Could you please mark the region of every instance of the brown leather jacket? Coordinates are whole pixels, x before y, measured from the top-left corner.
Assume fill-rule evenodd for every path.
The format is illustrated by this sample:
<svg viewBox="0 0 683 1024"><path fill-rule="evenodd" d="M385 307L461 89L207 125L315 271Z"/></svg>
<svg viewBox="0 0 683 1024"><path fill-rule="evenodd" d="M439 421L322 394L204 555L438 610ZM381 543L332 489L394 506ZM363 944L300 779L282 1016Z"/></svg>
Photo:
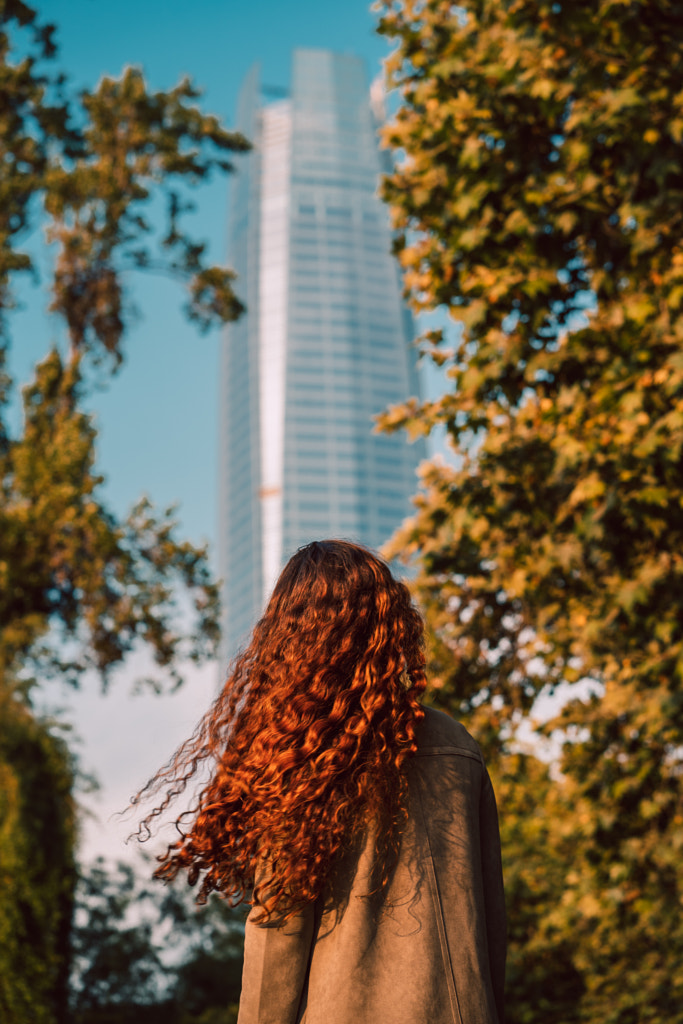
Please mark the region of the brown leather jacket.
<svg viewBox="0 0 683 1024"><path fill-rule="evenodd" d="M371 834L348 872L348 897L333 909L315 905L283 926L247 921L243 981L238 1024L503 1024L503 991L505 956L505 910L495 797L480 751L463 726L441 713L428 709L418 731L418 753L409 763L409 821L387 898L379 906L365 895L372 887L370 881L374 843Z"/></svg>

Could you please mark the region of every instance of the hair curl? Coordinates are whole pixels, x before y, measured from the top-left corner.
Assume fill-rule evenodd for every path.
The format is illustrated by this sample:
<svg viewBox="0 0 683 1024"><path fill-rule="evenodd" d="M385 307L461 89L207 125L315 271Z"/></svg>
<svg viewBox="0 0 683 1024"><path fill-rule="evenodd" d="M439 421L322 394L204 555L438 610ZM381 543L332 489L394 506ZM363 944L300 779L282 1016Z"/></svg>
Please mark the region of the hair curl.
<svg viewBox="0 0 683 1024"><path fill-rule="evenodd" d="M406 758L415 751L415 725L423 714L418 700L425 689L423 623L404 584L394 579L386 563L363 547L340 540L316 541L300 549L286 565L247 647L236 659L223 690L193 735L133 800L133 804L169 785L162 801L142 822L136 836L148 839L151 823L184 789L206 761L212 770L192 809L175 820L180 837L161 854L155 876L170 881L184 868L192 885L200 881L199 902L216 890L236 904L250 898L267 919L273 911L286 917L317 898L334 882L335 867L373 823L376 827L376 891L385 891L398 851L407 811Z"/></svg>

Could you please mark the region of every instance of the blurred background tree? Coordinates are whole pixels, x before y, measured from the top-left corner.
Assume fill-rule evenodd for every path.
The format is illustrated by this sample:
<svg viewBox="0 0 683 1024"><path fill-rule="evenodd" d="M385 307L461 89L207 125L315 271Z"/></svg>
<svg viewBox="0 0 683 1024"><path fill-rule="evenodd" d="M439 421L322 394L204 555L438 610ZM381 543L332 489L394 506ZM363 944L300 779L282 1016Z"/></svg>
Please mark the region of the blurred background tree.
<svg viewBox="0 0 683 1024"><path fill-rule="evenodd" d="M75 856L76 823L72 790L74 773L71 755L63 738L46 721L38 721L24 702L6 689L0 687L0 1021L49 1024L66 1019L69 963L69 935L76 873Z"/></svg>
<svg viewBox="0 0 683 1024"><path fill-rule="evenodd" d="M34 10L19 0L5 0L0 6L0 409L0 773L3 782L0 811L0 1017L15 1024L63 1021L67 1012L68 939L75 878L74 851L73 762L63 738L34 711L35 696L50 678L78 685L88 671L106 686L111 670L141 645L151 651L162 675L153 685L181 684L183 665L213 656L218 638L218 591L209 571L206 550L180 538L172 508L158 513L145 498L122 520L104 504L95 456L96 429L84 406L94 367L115 372L124 360L123 341L132 313L125 286L129 271L148 270L171 274L186 288L186 314L202 330L235 318L242 309L231 288L232 272L207 262L204 245L186 234L182 217L190 208L187 189L230 167L228 155L248 149L248 142L197 107L199 94L187 78L168 92L150 92L140 71L128 67L118 79L102 78L94 90L73 95L65 76L50 70L56 55L53 26L42 24ZM62 327L65 344L47 349L23 395L23 428L14 436L7 425L12 383L3 369L11 335L12 283L16 273L38 275L24 243L35 226L44 229L52 256L50 309Z"/></svg>
<svg viewBox="0 0 683 1024"><path fill-rule="evenodd" d="M511 920L510 1021L662 1022L683 1019L683 803L681 799L683 742L683 9L668 0L557 2L543 0L474 0L456 5L439 0L384 0L379 28L395 46L387 71L401 103L384 136L397 161L383 188L397 231L396 250L415 312L445 311L452 326L424 333L421 350L442 368L447 386L442 398L389 411L383 427L423 433L445 427L454 458L427 466L415 517L393 541L389 554L417 555L416 593L430 620L433 700L470 724L484 745L498 777ZM533 721L553 694L564 702L560 714L533 730Z"/></svg>
<svg viewBox="0 0 683 1024"><path fill-rule="evenodd" d="M235 1024L241 984L245 911L230 909L226 902L214 896L201 908L194 903L193 891L184 884L163 889L150 881L151 866L143 883L128 864L107 865L100 859L81 875L77 889L73 936L73 959L70 1003L72 1024L127 1024L135 1019L170 1024Z"/></svg>

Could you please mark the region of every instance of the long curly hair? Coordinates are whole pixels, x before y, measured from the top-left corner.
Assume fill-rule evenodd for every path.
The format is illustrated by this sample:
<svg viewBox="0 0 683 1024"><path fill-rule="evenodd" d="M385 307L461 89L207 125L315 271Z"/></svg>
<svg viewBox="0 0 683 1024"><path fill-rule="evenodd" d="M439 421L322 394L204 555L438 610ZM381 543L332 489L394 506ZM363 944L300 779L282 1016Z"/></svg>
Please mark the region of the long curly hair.
<svg viewBox="0 0 683 1024"><path fill-rule="evenodd" d="M191 808L175 820L179 836L160 857L155 876L169 881L185 868L190 884L200 883L198 902L216 890L235 904L250 899L266 920L274 912L285 919L331 888L337 867L372 825L376 849L375 894L386 890L397 855L407 814L406 759L416 750L415 726L423 714L419 701L425 687L423 624L405 585L393 577L387 565L367 549L344 540L323 540L303 546L287 563L248 645L236 658L223 690L189 739L134 799L135 803L165 788L164 800L143 820L136 836L148 839L151 824L184 789L202 766L209 764L210 775Z"/></svg>

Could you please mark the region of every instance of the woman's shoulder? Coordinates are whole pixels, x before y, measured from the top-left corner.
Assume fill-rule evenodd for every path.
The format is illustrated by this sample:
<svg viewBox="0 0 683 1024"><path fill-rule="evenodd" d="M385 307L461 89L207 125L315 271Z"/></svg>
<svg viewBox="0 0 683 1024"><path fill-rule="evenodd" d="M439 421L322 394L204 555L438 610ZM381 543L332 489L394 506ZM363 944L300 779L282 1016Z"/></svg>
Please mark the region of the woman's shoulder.
<svg viewBox="0 0 683 1024"><path fill-rule="evenodd" d="M474 758L480 762L481 756L478 745L463 725L446 713L429 707L424 707L424 717L418 725L416 733L417 755L423 755L441 753L448 753L450 747L454 753L458 752Z"/></svg>

